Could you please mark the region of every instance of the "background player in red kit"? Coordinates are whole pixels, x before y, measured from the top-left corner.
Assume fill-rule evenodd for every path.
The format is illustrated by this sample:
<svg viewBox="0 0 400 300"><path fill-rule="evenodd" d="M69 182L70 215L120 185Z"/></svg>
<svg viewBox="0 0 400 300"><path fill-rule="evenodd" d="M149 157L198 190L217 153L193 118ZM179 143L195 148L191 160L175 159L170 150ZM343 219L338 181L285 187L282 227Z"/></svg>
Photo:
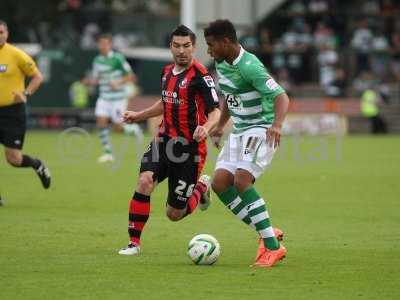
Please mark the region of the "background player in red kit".
<svg viewBox="0 0 400 300"><path fill-rule="evenodd" d="M137 255L140 251L140 237L144 226L149 217L150 207L150 195L158 183L168 177L168 194L166 212L169 219L173 221L178 221L194 211L198 204L201 209L205 209L209 206L210 180L208 175L199 176L203 168L207 154L206 139L208 132L215 126L220 114L214 82L207 69L193 58L195 47L196 35L184 25L180 25L171 33L170 48L175 62L164 67L161 76L162 98L147 109L139 112L127 111L123 114L124 121L128 123L139 122L163 114L163 118L158 135L150 144L142 159L138 183L134 195L130 202L128 231L130 237L130 241L127 247L120 250L118 254L127 255Z"/></svg>

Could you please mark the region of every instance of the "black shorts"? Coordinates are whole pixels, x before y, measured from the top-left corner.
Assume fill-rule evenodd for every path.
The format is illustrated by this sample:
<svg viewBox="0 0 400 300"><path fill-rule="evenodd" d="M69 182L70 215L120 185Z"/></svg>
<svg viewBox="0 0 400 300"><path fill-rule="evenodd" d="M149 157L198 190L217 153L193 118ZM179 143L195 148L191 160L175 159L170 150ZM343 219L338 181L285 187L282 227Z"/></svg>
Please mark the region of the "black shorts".
<svg viewBox="0 0 400 300"><path fill-rule="evenodd" d="M24 103L20 103L13 105L0 107L0 143L9 148L18 149L22 149L26 130L26 107Z"/></svg>
<svg viewBox="0 0 400 300"><path fill-rule="evenodd" d="M140 169L140 173L147 171L153 172L153 180L160 183L166 178L168 178L168 196L167 203L171 206L177 209L182 209L186 207L187 201L191 196L193 189L204 166L207 152L205 142L198 143L194 142L184 144L181 139L175 139L165 136L161 136L151 142L143 156Z"/></svg>

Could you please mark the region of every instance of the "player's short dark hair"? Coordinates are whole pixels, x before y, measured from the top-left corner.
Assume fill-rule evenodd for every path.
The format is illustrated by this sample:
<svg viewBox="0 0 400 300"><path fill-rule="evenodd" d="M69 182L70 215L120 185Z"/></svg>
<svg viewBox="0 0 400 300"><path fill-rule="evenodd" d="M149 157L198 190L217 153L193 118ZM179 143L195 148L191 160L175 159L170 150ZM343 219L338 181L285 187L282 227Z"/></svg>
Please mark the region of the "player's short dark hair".
<svg viewBox="0 0 400 300"><path fill-rule="evenodd" d="M8 32L8 26L6 22L0 19L0 27L1 25L5 27Z"/></svg>
<svg viewBox="0 0 400 300"><path fill-rule="evenodd" d="M210 36L212 36L218 39L227 38L233 42L237 42L238 41L237 37L236 30L232 22L227 19L218 19L218 20L211 22L204 30L204 35L205 37Z"/></svg>
<svg viewBox="0 0 400 300"><path fill-rule="evenodd" d="M112 34L110 33L101 33L97 36L97 40L104 39L109 39L107 40L112 41Z"/></svg>
<svg viewBox="0 0 400 300"><path fill-rule="evenodd" d="M173 37L176 36L189 36L191 41L193 45L196 43L196 36L194 32L189 28L186 26L181 24L172 31L170 35L170 42L172 42Z"/></svg>

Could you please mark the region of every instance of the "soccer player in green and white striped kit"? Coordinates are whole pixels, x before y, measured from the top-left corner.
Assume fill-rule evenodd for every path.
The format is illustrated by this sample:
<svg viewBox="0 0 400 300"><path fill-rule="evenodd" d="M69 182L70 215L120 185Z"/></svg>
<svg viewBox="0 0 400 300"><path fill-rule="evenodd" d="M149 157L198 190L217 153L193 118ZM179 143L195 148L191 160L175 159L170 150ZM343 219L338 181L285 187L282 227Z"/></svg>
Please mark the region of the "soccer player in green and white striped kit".
<svg viewBox="0 0 400 300"><path fill-rule="evenodd" d="M256 179L263 173L270 163L276 150L279 145L281 128L288 109L289 99L282 87L276 83L256 56L244 50L238 42L235 28L229 20L216 20L203 30L208 47L208 53L215 59L220 88L226 100L222 102L221 115L217 126L210 133L218 147L224 127L231 117L233 124L233 130L221 151L218 158L212 184L213 189L223 203L239 218L257 231L260 237L260 243L254 266L271 267L286 256L286 249L279 241L283 235L281 231L271 226L270 218L263 198L256 190L253 185Z"/></svg>
<svg viewBox="0 0 400 300"><path fill-rule="evenodd" d="M95 113L96 117L96 125L99 131L99 135L103 148L103 154L98 159L99 163L115 161L110 140L110 130L109 126L110 122L122 128L126 134L134 134L140 141L143 136L141 129L137 124L126 124L122 125L122 114L127 108L128 96L127 85L132 82L134 75L130 66L123 55L117 52L112 49L112 36L109 34L101 34L98 38L98 43L99 55L94 58L91 78L85 79L84 83L90 85L99 85L99 97L96 103Z"/></svg>

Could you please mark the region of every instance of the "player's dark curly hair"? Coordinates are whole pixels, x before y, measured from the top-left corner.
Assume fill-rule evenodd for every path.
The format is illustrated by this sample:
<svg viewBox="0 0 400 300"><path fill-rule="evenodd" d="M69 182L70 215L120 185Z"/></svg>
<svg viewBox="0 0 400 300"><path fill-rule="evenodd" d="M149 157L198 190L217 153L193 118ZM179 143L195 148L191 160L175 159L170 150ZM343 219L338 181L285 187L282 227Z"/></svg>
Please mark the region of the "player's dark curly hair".
<svg viewBox="0 0 400 300"><path fill-rule="evenodd" d="M191 41L193 45L196 43L196 36L194 32L189 28L186 26L181 24L175 29L171 32L170 37L170 42L172 42L173 36L189 36Z"/></svg>
<svg viewBox="0 0 400 300"><path fill-rule="evenodd" d="M204 30L204 35L205 37L209 36L213 36L217 39L227 38L233 42L235 43L238 41L236 31L234 26L230 20L226 19L219 19L215 21L210 23L209 24Z"/></svg>

